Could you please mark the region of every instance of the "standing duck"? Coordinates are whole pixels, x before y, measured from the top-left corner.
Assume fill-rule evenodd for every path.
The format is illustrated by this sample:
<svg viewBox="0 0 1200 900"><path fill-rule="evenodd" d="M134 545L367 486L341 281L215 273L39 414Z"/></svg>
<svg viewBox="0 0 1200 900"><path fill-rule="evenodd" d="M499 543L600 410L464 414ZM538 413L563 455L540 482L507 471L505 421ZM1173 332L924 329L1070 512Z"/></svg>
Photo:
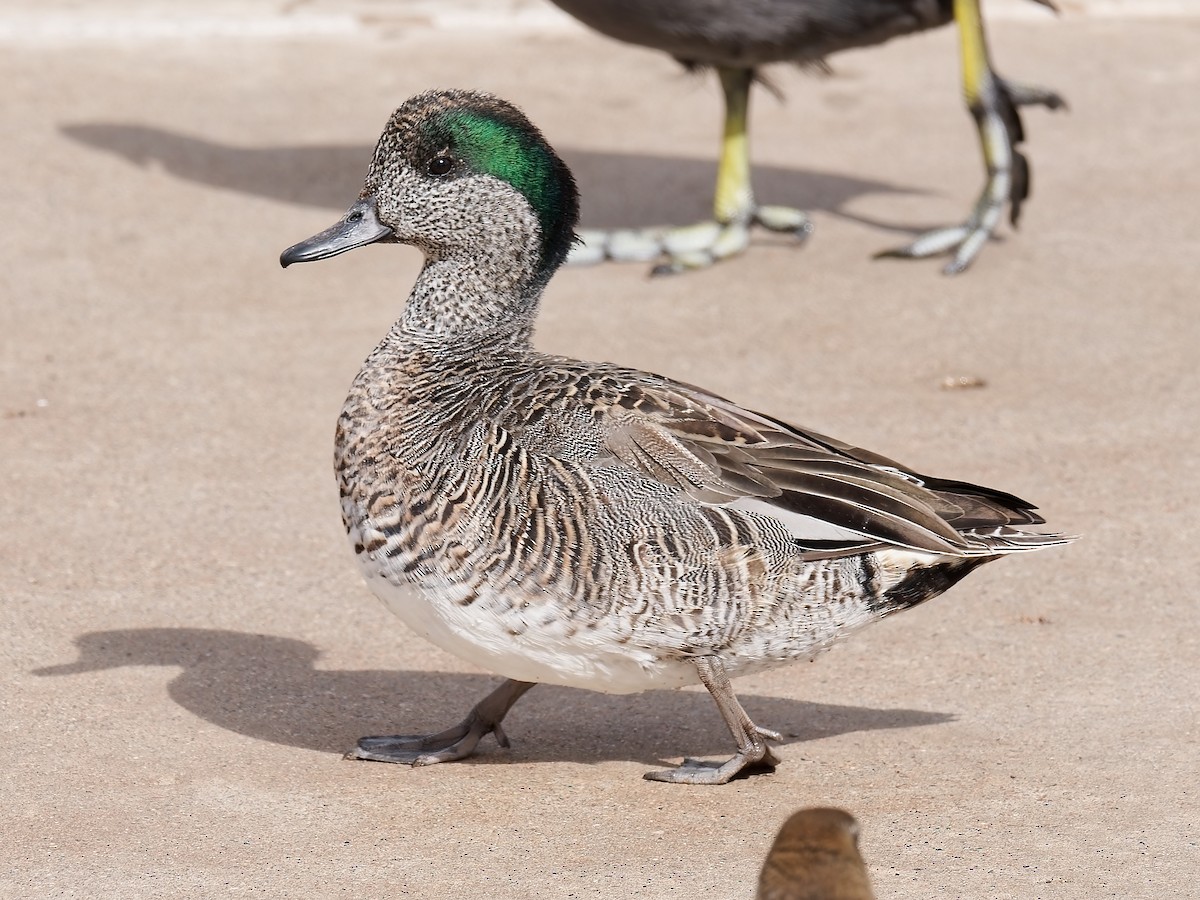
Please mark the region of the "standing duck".
<svg viewBox="0 0 1200 900"><path fill-rule="evenodd" d="M752 224L805 237L812 227L804 212L786 207L757 205L751 185L747 120L750 90L760 67L773 63L791 62L810 67L824 67L826 57L841 50L865 47L956 21L959 28L964 94L979 135L986 171L985 187L963 224L930 230L903 247L882 252L879 256L912 257L953 254L944 271L950 275L966 270L995 230L1007 201L1013 226L1029 191L1029 167L1017 146L1024 140L1018 106L1036 104L1058 109L1064 101L1054 92L1001 80L991 66L978 0L551 0L585 24L613 38L667 52L687 67L711 67L717 71L725 99L725 120L714 202L714 221L691 226L635 232L588 232L573 259L642 261L666 257L653 271L662 274L702 267L746 249ZM1034 1L1053 8L1052 0Z"/></svg>
<svg viewBox="0 0 1200 900"><path fill-rule="evenodd" d="M538 682L624 693L701 683L708 688L737 744L735 756L720 764L692 762L647 777L669 782L716 783L779 762L766 741L780 736L753 723L733 694L731 677L814 656L853 630L937 595L984 561L1065 541L1024 529L1041 521L1029 504L1001 491L919 475L879 456L752 412L696 387L638 370L537 353L530 342L542 291L572 245L579 204L572 175L535 127L513 106L489 94L437 90L416 96L394 111L378 143L359 198L338 224L282 253L281 264L323 259L374 242L408 243L424 251L425 263L400 317L356 376L337 424L335 460L347 533L370 586L413 630L442 648L508 679L458 725L435 735L364 737L351 753L356 758L423 765L465 758L488 732L506 746L501 720L518 698Z"/></svg>

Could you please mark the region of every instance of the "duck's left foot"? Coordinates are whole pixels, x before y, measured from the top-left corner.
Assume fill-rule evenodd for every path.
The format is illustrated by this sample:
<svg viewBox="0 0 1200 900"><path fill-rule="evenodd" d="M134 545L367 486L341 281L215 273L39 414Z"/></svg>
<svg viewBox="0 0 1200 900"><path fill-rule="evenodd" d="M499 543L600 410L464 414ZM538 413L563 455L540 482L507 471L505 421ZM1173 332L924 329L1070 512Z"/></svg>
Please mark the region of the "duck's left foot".
<svg viewBox="0 0 1200 900"><path fill-rule="evenodd" d="M491 732L501 747L508 748L510 744L500 724L503 718L519 698L534 685L530 683L508 680L476 705L461 723L441 732L425 735L405 735L373 736L361 738L343 758L403 764L418 767L467 758L474 752L480 740Z"/></svg>
<svg viewBox="0 0 1200 900"><path fill-rule="evenodd" d="M749 244L751 226L759 225L773 232L790 234L802 240L813 230L808 215L799 210L780 206L762 206L756 208L748 219L724 223L710 221L684 226L607 231L585 230L579 234L583 243L575 245L568 259L568 264L590 264L608 260L620 262L648 262L659 260L650 271L652 276L675 274L708 267L716 262L743 253Z"/></svg>
<svg viewBox="0 0 1200 900"><path fill-rule="evenodd" d="M507 739L498 725L486 728L472 715L463 722L442 732L426 735L406 735L372 736L360 738L355 747L345 754L343 758L411 765L415 767L463 759L472 754L483 736L490 732L495 734L498 744L502 747L509 746Z"/></svg>

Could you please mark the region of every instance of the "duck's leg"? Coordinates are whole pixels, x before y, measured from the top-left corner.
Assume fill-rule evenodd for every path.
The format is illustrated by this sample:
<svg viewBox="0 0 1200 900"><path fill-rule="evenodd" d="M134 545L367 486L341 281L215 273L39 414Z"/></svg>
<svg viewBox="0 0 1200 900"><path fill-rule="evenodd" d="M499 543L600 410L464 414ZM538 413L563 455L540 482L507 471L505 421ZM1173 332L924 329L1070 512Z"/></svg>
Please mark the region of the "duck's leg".
<svg viewBox="0 0 1200 900"><path fill-rule="evenodd" d="M751 181L748 130L748 105L755 72L747 68L718 68L725 104L725 115L714 202L714 220L686 226L607 232L581 231L584 246L572 252L572 262L594 262L605 258L620 261L649 261L666 256L652 271L653 275L671 274L704 267L746 250L751 226L758 223L771 230L806 237L812 227L808 217L799 210L777 206L758 206L755 201Z"/></svg>
<svg viewBox="0 0 1200 900"><path fill-rule="evenodd" d="M644 777L649 780L688 784L724 784L739 774L773 770L781 762L765 741L783 739L778 733L756 726L737 700L726 672L718 657L698 657L694 662L701 681L709 691L737 744L737 753L724 763L714 763L701 760L685 759L682 765L673 769L646 773Z"/></svg>
<svg viewBox="0 0 1200 900"><path fill-rule="evenodd" d="M500 746L506 748L511 746L500 724L511 707L535 684L509 679L476 705L461 723L442 732L426 735L402 735L362 737L354 748L345 754L345 758L406 764L414 766L422 766L461 759L471 755L483 736L491 732Z"/></svg>
<svg viewBox="0 0 1200 900"><path fill-rule="evenodd" d="M1005 203L1009 203L1011 225L1017 225L1022 203L1029 195L1029 168L1027 160L1017 148L1024 136L1018 108L1024 105L1042 105L1054 110L1065 105L1061 96L1049 90L1007 82L997 75L991 65L978 0L954 0L954 14L959 31L965 100L978 129L987 178L984 187L967 220L959 225L930 230L920 235L909 245L879 253L877 257L921 258L946 253L954 254L943 270L945 274L958 274L969 266L993 233L1002 216ZM1049 0L1036 0L1045 5L1053 7Z"/></svg>

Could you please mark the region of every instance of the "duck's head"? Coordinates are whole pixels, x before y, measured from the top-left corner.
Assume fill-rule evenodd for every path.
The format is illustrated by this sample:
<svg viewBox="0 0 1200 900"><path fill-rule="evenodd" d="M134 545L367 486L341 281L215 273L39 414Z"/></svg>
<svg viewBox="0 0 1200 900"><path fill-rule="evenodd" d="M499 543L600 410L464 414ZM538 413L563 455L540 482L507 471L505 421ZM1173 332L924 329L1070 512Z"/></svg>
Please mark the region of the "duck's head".
<svg viewBox="0 0 1200 900"><path fill-rule="evenodd" d="M427 92L410 98L392 114L377 145L360 197L338 224L283 251L281 265L323 259L374 242L406 242L422 249L430 261L469 259L475 268L503 270L517 284L543 283L564 260L573 241L578 212L578 193L571 173L537 129L518 109L497 97L477 92L449 90Z"/></svg>

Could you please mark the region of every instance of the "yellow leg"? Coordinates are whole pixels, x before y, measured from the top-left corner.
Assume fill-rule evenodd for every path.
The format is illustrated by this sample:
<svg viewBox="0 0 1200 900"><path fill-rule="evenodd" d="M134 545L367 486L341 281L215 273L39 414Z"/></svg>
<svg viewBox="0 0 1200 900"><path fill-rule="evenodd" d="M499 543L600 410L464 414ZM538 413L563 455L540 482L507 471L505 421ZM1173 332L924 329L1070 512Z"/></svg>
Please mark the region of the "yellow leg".
<svg viewBox="0 0 1200 900"><path fill-rule="evenodd" d="M748 106L753 77L752 70L741 68L734 69L720 68L718 72L725 100L725 116L714 203L715 220L723 225L737 223L748 224L753 215L755 205L751 182L748 131Z"/></svg>
<svg viewBox="0 0 1200 900"><path fill-rule="evenodd" d="M994 78L991 67L978 0L954 0L954 15L959 31L960 56L962 67L964 92L968 105L972 107L979 104L984 91L993 89Z"/></svg>
<svg viewBox="0 0 1200 900"><path fill-rule="evenodd" d="M979 252L995 230L1003 213L1004 204L1012 193L1014 170L1015 143L1020 140L1020 134L1011 134L1001 102L1001 87L992 69L978 0L955 0L954 13L959 32L964 95L969 109L976 122L988 181L967 222L968 233L959 243L954 258L946 269L948 275L965 269ZM1017 114L1010 104L1013 117Z"/></svg>
<svg viewBox="0 0 1200 900"><path fill-rule="evenodd" d="M640 262L663 258L652 270L652 275L663 275L703 268L744 251L749 243L751 226L759 224L772 231L791 234L802 239L812 230L806 215L799 210L780 206L757 206L752 189L748 133L748 105L755 72L745 68L718 68L725 104L725 114L714 201L714 219L694 225L600 231L581 230L582 245L577 245L568 260L573 263L592 263L606 259Z"/></svg>
<svg viewBox="0 0 1200 900"><path fill-rule="evenodd" d="M977 127L986 173L985 185L966 221L959 225L932 230L920 235L908 246L883 252L878 256L923 257L952 252L952 259L944 268L945 274L957 274L968 267L995 231L1007 202L1010 208L1010 221L1016 225L1022 202L1028 195L1028 163L1016 148L1024 138L1018 107L1022 105L1044 105L1053 109L1063 105L1062 99L1052 91L1009 84L995 74L991 64L978 0L954 0L954 16L958 26L964 97Z"/></svg>

